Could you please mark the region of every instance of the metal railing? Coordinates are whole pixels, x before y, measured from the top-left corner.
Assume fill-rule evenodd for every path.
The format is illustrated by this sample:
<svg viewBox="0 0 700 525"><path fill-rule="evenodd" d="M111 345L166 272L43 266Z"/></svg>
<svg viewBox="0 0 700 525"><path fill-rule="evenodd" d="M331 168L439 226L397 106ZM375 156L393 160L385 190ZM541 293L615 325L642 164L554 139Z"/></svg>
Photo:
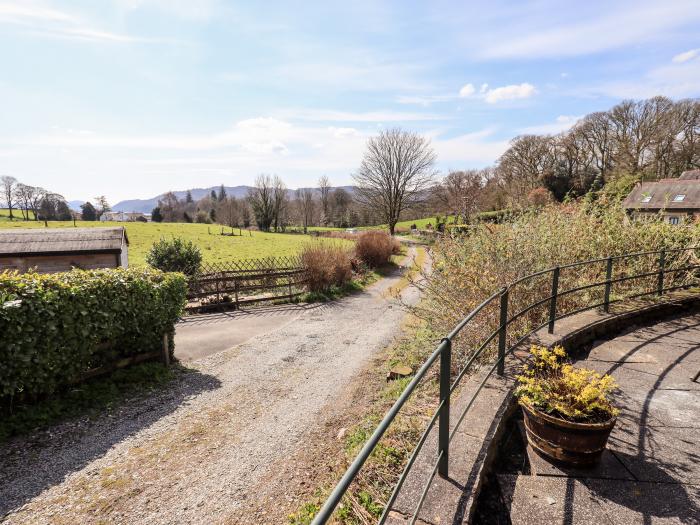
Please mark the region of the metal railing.
<svg viewBox="0 0 700 525"><path fill-rule="evenodd" d="M678 267L669 267L669 259L688 253L688 258L696 259L695 252L699 247L640 252L588 260L554 267L522 277L494 293L475 308L442 340L416 373L381 421L348 468L313 520L312 525L326 524L356 476L400 411L435 362L439 361L439 405L418 441L385 505L378 523L384 523L419 453L437 422L438 426L438 447L436 460L414 511L411 522L415 524L436 473L443 477L448 477L449 450L452 439L492 373L504 374L506 356L535 332L547 326L549 333L553 333L556 321L581 312L598 308L608 313L611 304L626 300L652 295L660 296L667 292L687 288L697 284L696 270L700 269L700 264L688 264ZM498 305L498 323L496 328L478 344L452 381L453 342L463 329L471 324L476 316ZM483 379L478 385L450 433L450 399L462 379L496 338L497 356ZM519 287L535 281L545 279L550 286L547 296L531 303L509 317L509 295ZM603 280L561 290L562 272L575 271L580 272L600 264L605 276ZM575 294L602 288L602 300L582 307L573 303L577 307L563 313L559 303ZM513 341L509 344L509 327L539 307L546 307L546 314L526 329L510 335ZM640 259L646 257L656 257L650 264L653 269L632 274L614 275L616 267L626 270L625 262L631 259ZM645 279L653 281L651 287L642 291L628 283ZM615 285L627 287L619 297L612 298Z"/></svg>

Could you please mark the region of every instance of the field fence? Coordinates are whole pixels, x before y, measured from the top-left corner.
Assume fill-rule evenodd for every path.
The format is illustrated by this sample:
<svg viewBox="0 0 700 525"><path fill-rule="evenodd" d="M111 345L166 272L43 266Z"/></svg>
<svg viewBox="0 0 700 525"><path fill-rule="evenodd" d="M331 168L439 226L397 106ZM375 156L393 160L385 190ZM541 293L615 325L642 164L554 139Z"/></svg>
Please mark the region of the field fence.
<svg viewBox="0 0 700 525"><path fill-rule="evenodd" d="M199 271L188 281L188 311L205 311L210 309L237 308L242 305L266 301L291 299L305 293L306 275L299 256L283 256L257 259L234 260L223 263L208 263L201 265Z"/></svg>

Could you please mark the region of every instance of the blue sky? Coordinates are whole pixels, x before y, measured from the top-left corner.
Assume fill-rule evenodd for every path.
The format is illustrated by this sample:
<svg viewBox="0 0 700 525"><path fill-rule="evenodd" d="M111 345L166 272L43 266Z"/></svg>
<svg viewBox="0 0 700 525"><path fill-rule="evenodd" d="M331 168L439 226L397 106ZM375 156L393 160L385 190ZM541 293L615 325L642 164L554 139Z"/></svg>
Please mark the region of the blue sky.
<svg viewBox="0 0 700 525"><path fill-rule="evenodd" d="M359 164L366 139L382 128L398 126L430 136L442 170L487 166L495 161L513 136L527 132L556 133L591 111L607 109L624 98L642 98L660 94L676 98L700 96L700 7L697 0L574 2L548 1L490 2L380 2L376 1L232 2L213 0L138 0L42 1L0 0L0 173L65 194L68 199L88 199L103 193L113 202L126 198L149 197L170 189L252 183L257 173L277 173L292 187L311 185L324 173L336 184L347 184Z"/></svg>

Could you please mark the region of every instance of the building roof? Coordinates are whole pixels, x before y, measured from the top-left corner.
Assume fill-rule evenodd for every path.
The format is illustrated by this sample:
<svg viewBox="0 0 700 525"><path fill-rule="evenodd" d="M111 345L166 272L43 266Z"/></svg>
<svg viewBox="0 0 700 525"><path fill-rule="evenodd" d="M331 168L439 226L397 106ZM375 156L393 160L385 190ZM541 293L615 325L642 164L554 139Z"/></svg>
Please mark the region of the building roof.
<svg viewBox="0 0 700 525"><path fill-rule="evenodd" d="M679 180L700 180L700 169L692 169L694 170L689 170L685 171L680 175Z"/></svg>
<svg viewBox="0 0 700 525"><path fill-rule="evenodd" d="M13 228L0 230L0 255L39 255L57 253L75 253L86 252L117 253L121 252L123 245L129 243L124 227L89 228Z"/></svg>
<svg viewBox="0 0 700 525"><path fill-rule="evenodd" d="M700 179L665 179L657 182L647 182L637 185L627 197L623 204L626 209L655 210L665 209L670 210L700 210Z"/></svg>

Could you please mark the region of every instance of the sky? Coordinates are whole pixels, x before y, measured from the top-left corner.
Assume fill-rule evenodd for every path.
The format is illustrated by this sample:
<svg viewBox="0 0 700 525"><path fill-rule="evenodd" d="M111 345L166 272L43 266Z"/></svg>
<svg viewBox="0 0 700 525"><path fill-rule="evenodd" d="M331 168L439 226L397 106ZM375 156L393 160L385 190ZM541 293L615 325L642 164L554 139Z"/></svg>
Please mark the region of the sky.
<svg viewBox="0 0 700 525"><path fill-rule="evenodd" d="M608 109L623 99L664 95L675 99L700 96L700 5L698 0L542 1L335 1L113 0L66 1L0 0L0 173L62 194L69 200L88 200L103 194L113 203L127 198L149 198L166 191L225 184L230 186L251 184L259 173L279 174L289 187L313 186L321 175L327 175L335 185L349 184L360 163L367 138L386 128L400 127L429 137L438 157L439 171L484 167L494 163L513 137L527 133L556 133L567 129L586 113Z"/></svg>

